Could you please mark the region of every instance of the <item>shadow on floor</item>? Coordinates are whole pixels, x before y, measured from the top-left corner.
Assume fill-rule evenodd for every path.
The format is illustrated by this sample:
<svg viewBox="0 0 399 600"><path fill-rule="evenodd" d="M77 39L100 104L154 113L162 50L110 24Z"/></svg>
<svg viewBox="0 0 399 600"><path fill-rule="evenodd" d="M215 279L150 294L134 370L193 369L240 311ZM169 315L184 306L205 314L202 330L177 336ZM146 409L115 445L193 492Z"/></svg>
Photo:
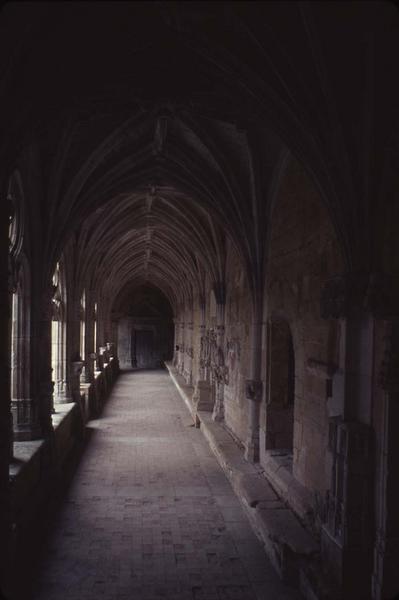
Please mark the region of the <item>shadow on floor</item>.
<svg viewBox="0 0 399 600"><path fill-rule="evenodd" d="M58 477L49 496L43 504L31 523L21 531L11 576L12 588L6 597L0 590L0 600L31 600L36 592L32 584L36 570L41 563L51 534L55 526L59 514L81 460L88 445L96 434L96 430L86 426L84 440L80 441L62 468L62 478Z"/></svg>

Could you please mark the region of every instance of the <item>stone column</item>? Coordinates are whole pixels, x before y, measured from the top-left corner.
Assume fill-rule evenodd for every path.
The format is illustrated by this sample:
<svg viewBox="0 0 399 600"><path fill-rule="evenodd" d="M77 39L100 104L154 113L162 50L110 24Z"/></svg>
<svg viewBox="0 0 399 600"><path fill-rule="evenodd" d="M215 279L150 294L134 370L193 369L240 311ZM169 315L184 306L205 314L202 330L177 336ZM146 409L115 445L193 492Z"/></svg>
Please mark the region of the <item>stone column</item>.
<svg viewBox="0 0 399 600"><path fill-rule="evenodd" d="M200 344L199 361L199 374L198 381L205 381L205 370L206 372L205 366L204 353L205 335L206 331L205 318L205 302L202 302L200 306L201 315L201 319L199 327Z"/></svg>
<svg viewBox="0 0 399 600"><path fill-rule="evenodd" d="M2 200L0 204L0 400L0 536L0 586L5 591L7 578L9 573L11 529L11 513L9 479L9 463L12 452L12 425L10 392L9 343L9 316L8 259L9 244L8 239L9 217L3 179L0 183L0 188L2 192Z"/></svg>
<svg viewBox="0 0 399 600"><path fill-rule="evenodd" d="M209 376L207 379L207 373L208 369L206 363L209 352L209 348L208 339L206 335L205 314L205 304L204 301L201 305L201 323L199 327L200 341L199 366L199 376L194 388L193 400L197 411L205 411L209 412L213 411L213 404ZM199 425L199 420L196 424Z"/></svg>
<svg viewBox="0 0 399 600"><path fill-rule="evenodd" d="M63 311L63 319L61 322L61 336L62 352L61 359L62 363L61 366L62 380L56 399L56 404L64 404L73 402L70 378L70 371L68 362L68 358L70 346L70 338L71 340L68 329L67 316ZM64 309L65 311L65 304Z"/></svg>
<svg viewBox="0 0 399 600"><path fill-rule="evenodd" d="M181 375L183 375L184 371L185 349L185 324L184 320L180 320L180 332L179 353L178 366L178 370Z"/></svg>
<svg viewBox="0 0 399 600"><path fill-rule="evenodd" d="M249 420L248 435L245 447L245 458L250 462L258 462L260 453L260 405L262 398L261 363L262 351L262 295L259 291L255 296L253 307L253 315L251 339L250 368L250 378L246 382L246 397L249 402Z"/></svg>
<svg viewBox="0 0 399 600"><path fill-rule="evenodd" d="M192 314L190 319L186 324L186 341L185 354L184 361L185 359L184 368L184 374L185 380L187 385L192 385L192 373L193 351L193 327Z"/></svg>
<svg viewBox="0 0 399 600"><path fill-rule="evenodd" d="M349 273L344 276L334 278L326 283L321 299L321 314L323 318L343 320L341 329L343 337L341 348L343 369L342 382L332 379L332 397L336 394L334 387L339 384L342 389L342 414L330 420L329 445L332 465L331 482L327 504L327 521L322 530L321 540L323 563L331 576L332 583L336 588L335 593L344 599L370 597L373 553L373 477L372 412L374 333L374 321L370 305L368 273Z"/></svg>
<svg viewBox="0 0 399 600"><path fill-rule="evenodd" d="M398 569L399 561L399 488L397 475L399 471L399 317L396 321L385 322L385 354L380 372L379 383L382 389L382 438L377 463L380 473L377 497L376 524L376 539L374 551L373 595L373 600L383 600L387 598L394 598L399 589L399 573Z"/></svg>
<svg viewBox="0 0 399 600"><path fill-rule="evenodd" d="M80 394L80 381L84 362L80 360L77 355L76 360L71 361L71 386L72 396L74 401L78 405L81 415L82 427L82 431L87 418Z"/></svg>
<svg viewBox="0 0 399 600"><path fill-rule="evenodd" d="M36 381L36 386L35 395L38 401L39 418L42 435L46 438L53 438L53 428L51 416L54 411L53 387L51 360L51 332L52 310L52 300L50 289L42 293L40 305L38 308L38 317L36 334L36 347L33 357L33 366L38 374Z"/></svg>
<svg viewBox="0 0 399 600"><path fill-rule="evenodd" d="M15 281L10 292L10 307L14 301L13 317L12 329L13 333L13 342L14 350L12 358L12 369L14 373L11 405L13 419L14 441L26 441L41 438L41 431L38 414L38 405L31 399L30 354L30 345L31 339L29 333L30 297L24 287L30 283L23 281Z"/></svg>
<svg viewBox="0 0 399 600"><path fill-rule="evenodd" d="M215 402L212 416L213 420L220 422L224 420L224 396L225 374L224 345L224 340L225 328L224 324L225 312L225 296L224 285L220 284L218 292L215 292L215 296L217 300L216 311L216 319L217 323L216 328L216 338L217 354L216 359L217 363L214 368L215 378Z"/></svg>
<svg viewBox="0 0 399 600"><path fill-rule="evenodd" d="M172 363L175 368L177 364L177 352L176 348L178 345L178 322L176 318L176 317L173 318L174 328L174 338L173 355L173 359Z"/></svg>
<svg viewBox="0 0 399 600"><path fill-rule="evenodd" d="M94 346L94 295L92 290L87 290L86 293L85 337L85 366L83 375L84 383L92 383L94 380L94 355L95 351Z"/></svg>

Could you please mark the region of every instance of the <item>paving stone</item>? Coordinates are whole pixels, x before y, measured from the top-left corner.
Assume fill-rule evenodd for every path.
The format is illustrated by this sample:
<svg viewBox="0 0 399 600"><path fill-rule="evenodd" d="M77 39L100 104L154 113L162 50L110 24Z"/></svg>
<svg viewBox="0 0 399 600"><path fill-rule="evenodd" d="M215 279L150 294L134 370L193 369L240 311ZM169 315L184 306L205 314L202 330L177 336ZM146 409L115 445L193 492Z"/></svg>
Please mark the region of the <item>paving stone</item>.
<svg viewBox="0 0 399 600"><path fill-rule="evenodd" d="M153 600L163 598L174 600L279 600L299 598L281 583L253 532L230 485L200 430L187 426L190 422L187 408L165 371L124 372L117 381L102 418L90 423L93 433L89 444L64 503L34 584L34 600Z"/></svg>

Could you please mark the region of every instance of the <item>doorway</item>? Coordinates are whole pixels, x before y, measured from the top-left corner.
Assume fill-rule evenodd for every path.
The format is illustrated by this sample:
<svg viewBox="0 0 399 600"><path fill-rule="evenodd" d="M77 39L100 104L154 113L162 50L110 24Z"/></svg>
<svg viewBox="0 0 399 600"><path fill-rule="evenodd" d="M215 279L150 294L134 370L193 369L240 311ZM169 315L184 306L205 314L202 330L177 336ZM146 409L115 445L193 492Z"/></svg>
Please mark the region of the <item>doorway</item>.
<svg viewBox="0 0 399 600"><path fill-rule="evenodd" d="M132 350L133 348L132 364L134 367L142 369L149 368L153 368L158 365L154 365L154 330L145 329L141 330L133 330Z"/></svg>

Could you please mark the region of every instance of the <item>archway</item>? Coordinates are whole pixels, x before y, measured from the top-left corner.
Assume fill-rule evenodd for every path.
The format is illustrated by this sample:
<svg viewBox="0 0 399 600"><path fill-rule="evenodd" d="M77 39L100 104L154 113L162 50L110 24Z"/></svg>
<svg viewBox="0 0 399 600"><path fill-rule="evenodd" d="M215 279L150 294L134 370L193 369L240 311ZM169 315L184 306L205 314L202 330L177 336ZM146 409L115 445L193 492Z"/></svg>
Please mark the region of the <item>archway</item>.
<svg viewBox="0 0 399 600"><path fill-rule="evenodd" d="M144 284L130 290L117 305L118 321L118 352L121 368L160 368L164 362L173 358L173 342L174 336L173 315L170 303L160 290L149 284Z"/></svg>

